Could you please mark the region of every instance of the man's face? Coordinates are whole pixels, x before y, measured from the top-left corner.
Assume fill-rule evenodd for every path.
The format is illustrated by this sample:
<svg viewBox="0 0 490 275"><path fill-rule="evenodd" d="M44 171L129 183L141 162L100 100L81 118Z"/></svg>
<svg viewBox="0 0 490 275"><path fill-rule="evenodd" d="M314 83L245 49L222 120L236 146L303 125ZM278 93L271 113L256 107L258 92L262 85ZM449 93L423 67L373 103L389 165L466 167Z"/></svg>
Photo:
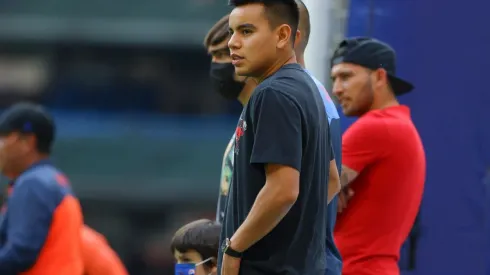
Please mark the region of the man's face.
<svg viewBox="0 0 490 275"><path fill-rule="evenodd" d="M13 133L4 136L0 136L0 169L2 173L8 177L13 177L12 173L16 173L18 169L21 160L31 149L31 143L33 143L33 137L23 136L18 133Z"/></svg>
<svg viewBox="0 0 490 275"><path fill-rule="evenodd" d="M230 51L228 47L228 43L229 39L226 39L221 42L215 45L212 45L208 47L208 54L211 56L212 60L210 61L217 63L231 63Z"/></svg>
<svg viewBox="0 0 490 275"><path fill-rule="evenodd" d="M199 263L203 261L202 256L196 251L191 249L184 253L178 251L174 251L174 256L176 263L190 263L195 264ZM207 265L202 264L197 266L196 265L196 270L195 275L203 275L216 274L216 267L215 267L211 269L207 267Z"/></svg>
<svg viewBox="0 0 490 275"><path fill-rule="evenodd" d="M243 76L259 77L264 73L275 60L278 38L276 31L271 29L265 13L264 6L259 3L255 3L234 8L229 17L229 22L230 32L232 35L228 44L231 52L231 57L237 74Z"/></svg>
<svg viewBox="0 0 490 275"><path fill-rule="evenodd" d="M347 116L360 116L370 110L373 103L374 92L373 91L371 76L371 71L360 66L348 63L340 63L332 67L331 74L333 86L333 93L338 99L342 107L343 113Z"/></svg>

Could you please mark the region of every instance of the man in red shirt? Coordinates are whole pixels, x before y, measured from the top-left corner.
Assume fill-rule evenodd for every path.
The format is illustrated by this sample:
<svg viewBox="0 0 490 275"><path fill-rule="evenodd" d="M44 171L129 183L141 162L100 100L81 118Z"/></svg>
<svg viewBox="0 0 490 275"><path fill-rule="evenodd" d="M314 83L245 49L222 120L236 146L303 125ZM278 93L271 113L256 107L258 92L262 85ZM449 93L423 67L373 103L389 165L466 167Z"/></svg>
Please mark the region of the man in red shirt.
<svg viewBox="0 0 490 275"><path fill-rule="evenodd" d="M390 46L371 38L355 38L342 41L332 57L332 65L333 93L338 99L346 116L360 117L343 135L341 190L339 205L339 214L334 234L336 242L344 262L343 275L396 275L400 273L398 266L399 255L402 244L409 234L420 206L425 180L426 166L424 149L417 130L412 122L409 108L398 103L396 96L409 92L414 88L411 84L395 76L395 52Z"/></svg>

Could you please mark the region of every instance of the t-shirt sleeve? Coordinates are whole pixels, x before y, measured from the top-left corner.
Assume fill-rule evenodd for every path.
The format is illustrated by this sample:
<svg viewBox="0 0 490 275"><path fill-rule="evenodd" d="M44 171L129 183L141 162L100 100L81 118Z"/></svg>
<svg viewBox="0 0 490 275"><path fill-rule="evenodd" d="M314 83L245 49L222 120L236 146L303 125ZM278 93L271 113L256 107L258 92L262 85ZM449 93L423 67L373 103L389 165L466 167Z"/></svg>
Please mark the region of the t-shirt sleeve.
<svg viewBox="0 0 490 275"><path fill-rule="evenodd" d="M250 106L250 116L253 128L254 140L251 156L251 164L278 164L288 166L300 171L301 167L302 147L302 124L301 113L299 107L291 98L279 91L270 88L265 90L256 91Z"/></svg>
<svg viewBox="0 0 490 275"><path fill-rule="evenodd" d="M389 149L389 134L383 120L369 118L365 118L361 118L350 127L344 134L342 140L342 164L347 167L359 173L368 165L386 156Z"/></svg>

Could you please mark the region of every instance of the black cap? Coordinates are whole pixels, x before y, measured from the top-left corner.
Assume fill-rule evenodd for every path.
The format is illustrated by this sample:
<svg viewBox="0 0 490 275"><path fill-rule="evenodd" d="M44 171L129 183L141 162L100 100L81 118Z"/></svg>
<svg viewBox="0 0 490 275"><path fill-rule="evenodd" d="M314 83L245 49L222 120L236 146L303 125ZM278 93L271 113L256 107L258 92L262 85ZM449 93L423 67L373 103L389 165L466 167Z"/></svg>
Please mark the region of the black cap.
<svg viewBox="0 0 490 275"><path fill-rule="evenodd" d="M350 63L359 65L372 70L383 68L387 72L390 85L396 95L401 95L412 91L414 87L411 83L396 76L396 54L393 48L387 44L375 39L367 37L356 37L343 40L336 49L331 60L331 67L340 63Z"/></svg>
<svg viewBox="0 0 490 275"><path fill-rule="evenodd" d="M38 148L43 151L49 152L52 144L55 138L55 126L52 118L42 106L30 103L18 103L5 110L0 117L0 136L4 136L14 132L18 132L22 134L30 134L36 137Z"/></svg>

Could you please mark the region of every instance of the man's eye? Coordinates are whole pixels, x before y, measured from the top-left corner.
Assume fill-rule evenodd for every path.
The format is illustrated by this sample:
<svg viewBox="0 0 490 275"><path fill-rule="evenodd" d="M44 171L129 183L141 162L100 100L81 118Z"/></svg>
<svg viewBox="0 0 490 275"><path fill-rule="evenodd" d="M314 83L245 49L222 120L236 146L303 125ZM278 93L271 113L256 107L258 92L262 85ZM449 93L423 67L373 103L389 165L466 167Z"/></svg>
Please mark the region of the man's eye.
<svg viewBox="0 0 490 275"><path fill-rule="evenodd" d="M245 30L247 29L243 30L242 31L243 36L244 35L249 35L247 34L253 33L249 30Z"/></svg>
<svg viewBox="0 0 490 275"><path fill-rule="evenodd" d="M351 75L344 75L343 77L342 75L342 80L345 81L349 80L351 77Z"/></svg>

